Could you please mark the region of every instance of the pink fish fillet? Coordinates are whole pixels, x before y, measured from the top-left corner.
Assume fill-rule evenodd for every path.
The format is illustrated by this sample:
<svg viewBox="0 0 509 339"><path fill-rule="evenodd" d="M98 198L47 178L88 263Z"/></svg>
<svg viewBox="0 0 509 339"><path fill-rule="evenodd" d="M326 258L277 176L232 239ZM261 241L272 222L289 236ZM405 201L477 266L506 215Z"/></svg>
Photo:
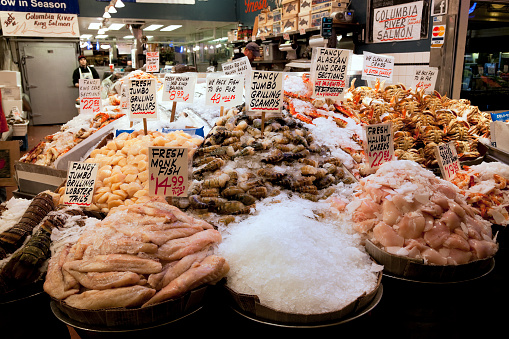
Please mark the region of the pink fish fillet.
<svg viewBox="0 0 509 339"><path fill-rule="evenodd" d="M78 294L72 295L65 299L65 303L72 307L83 309L99 309L121 307L136 307L141 305L148 300L155 294L155 290L150 288L138 285L134 285L134 286L115 288L103 290L91 290Z"/></svg>
<svg viewBox="0 0 509 339"><path fill-rule="evenodd" d="M47 273L43 287L44 291L54 298L57 299L64 299L71 295L79 292L79 289L75 288L68 289L66 286L62 270L62 267L69 253L70 246L66 246L60 251L59 255L52 257L49 262L48 267Z"/></svg>
<svg viewBox="0 0 509 339"><path fill-rule="evenodd" d="M158 292L148 301L141 307L144 307L180 296L193 289L204 284L214 284L225 276L229 270L229 266L224 258L214 255L210 255L202 261L198 263L194 263L191 268L172 281L165 287Z"/></svg>
<svg viewBox="0 0 509 339"><path fill-rule="evenodd" d="M207 246L214 243L218 243L222 240L221 235L217 230L209 229L194 234L190 236L182 238L171 240L160 246L156 256L162 260L171 261L180 259L190 254L198 252Z"/></svg>

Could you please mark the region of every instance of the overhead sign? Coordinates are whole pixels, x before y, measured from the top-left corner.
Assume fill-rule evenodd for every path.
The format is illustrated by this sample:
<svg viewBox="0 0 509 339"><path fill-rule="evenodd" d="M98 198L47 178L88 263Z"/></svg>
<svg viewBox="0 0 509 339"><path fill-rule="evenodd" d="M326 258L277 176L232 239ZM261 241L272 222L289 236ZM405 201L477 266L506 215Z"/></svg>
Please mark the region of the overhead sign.
<svg viewBox="0 0 509 339"><path fill-rule="evenodd" d="M196 74L187 73L182 74L166 74L164 79L164 83L162 99L163 101L184 102L189 103L193 103L195 86L197 79Z"/></svg>
<svg viewBox="0 0 509 339"><path fill-rule="evenodd" d="M79 87L80 109L80 114L95 113L99 113L101 109L101 90L100 79L79 79Z"/></svg>
<svg viewBox="0 0 509 339"><path fill-rule="evenodd" d="M156 83L155 79L129 79L129 117L131 120L136 119L157 119L156 89Z"/></svg>
<svg viewBox="0 0 509 339"><path fill-rule="evenodd" d="M79 14L79 0L0 0L0 11L19 12L31 12L54 13L75 14Z"/></svg>
<svg viewBox="0 0 509 339"><path fill-rule="evenodd" d="M281 111L283 92L283 85L282 72L266 71L261 71L253 70L251 77L251 82L248 91L248 106L247 111L262 111L279 112Z"/></svg>
<svg viewBox="0 0 509 339"><path fill-rule="evenodd" d="M240 75L228 76L222 76L214 74L209 74L206 79L206 97L205 101L207 105L222 106L235 106L243 103L244 77Z"/></svg>
<svg viewBox="0 0 509 339"><path fill-rule="evenodd" d="M392 82L393 71L394 67L394 62L395 58L392 56L380 55L364 51L363 54L363 64L362 75L361 79L374 81L372 80L380 79L381 81L385 80L390 83Z"/></svg>
<svg viewBox="0 0 509 339"><path fill-rule="evenodd" d="M331 48L322 48L320 47L313 50L313 58L311 66L311 80L313 84L313 96L317 97L342 98L348 85L347 72L350 62L351 54L351 50L347 50Z"/></svg>
<svg viewBox="0 0 509 339"><path fill-rule="evenodd" d="M78 18L76 14L44 13L31 12L0 12L0 18L3 36L20 36L43 37L79 37L79 31ZM1 0L3 2L8 0Z"/></svg>
<svg viewBox="0 0 509 339"><path fill-rule="evenodd" d="M146 72L150 72L151 73L155 72L159 72L159 52L147 52L146 55Z"/></svg>
<svg viewBox="0 0 509 339"><path fill-rule="evenodd" d="M188 184L188 149L185 147L149 147L149 196L168 196L183 197L187 196Z"/></svg>
<svg viewBox="0 0 509 339"><path fill-rule="evenodd" d="M63 199L63 203L67 205L90 206L92 202L93 195L99 164L95 163L88 163L71 161L68 168L67 177Z"/></svg>
<svg viewBox="0 0 509 339"><path fill-rule="evenodd" d="M420 40L422 15L423 1L419 1L399 5L377 8L374 10L373 23L373 42L376 43Z"/></svg>
<svg viewBox="0 0 509 339"><path fill-rule="evenodd" d="M438 68L434 67L429 67L421 66L423 67L415 67L414 76L411 85L411 87L415 89L416 92L424 89L424 93L431 93L434 91L435 85L437 78L438 72Z"/></svg>

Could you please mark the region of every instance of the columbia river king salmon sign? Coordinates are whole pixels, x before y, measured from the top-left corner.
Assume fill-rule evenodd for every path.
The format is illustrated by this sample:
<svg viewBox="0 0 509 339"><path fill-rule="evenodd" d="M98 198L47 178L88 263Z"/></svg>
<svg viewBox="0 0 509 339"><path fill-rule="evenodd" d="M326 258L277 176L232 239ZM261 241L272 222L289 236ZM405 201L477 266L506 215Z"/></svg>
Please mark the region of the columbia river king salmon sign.
<svg viewBox="0 0 509 339"><path fill-rule="evenodd" d="M393 42L419 40L420 38L423 5L423 1L417 1L404 4L379 8L374 10L373 23L373 43Z"/></svg>

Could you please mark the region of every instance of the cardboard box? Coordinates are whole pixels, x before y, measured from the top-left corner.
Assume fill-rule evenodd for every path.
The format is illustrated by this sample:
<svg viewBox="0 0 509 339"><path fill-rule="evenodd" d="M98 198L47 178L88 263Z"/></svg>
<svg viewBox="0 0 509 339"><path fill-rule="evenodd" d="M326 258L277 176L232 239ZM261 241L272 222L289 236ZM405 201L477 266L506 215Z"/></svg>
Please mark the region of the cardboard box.
<svg viewBox="0 0 509 339"><path fill-rule="evenodd" d="M311 27L313 27L320 26L322 18L325 17L330 16L330 14L331 14L329 10L327 10L323 11L314 13L311 13Z"/></svg>
<svg viewBox="0 0 509 339"><path fill-rule="evenodd" d="M14 71L3 70L1 71L0 72L0 85L9 86L22 86L20 72Z"/></svg>
<svg viewBox="0 0 509 339"><path fill-rule="evenodd" d="M274 20L274 16L272 11L268 11L270 12L266 12L266 25L271 25L272 27Z"/></svg>
<svg viewBox="0 0 509 339"><path fill-rule="evenodd" d="M23 104L22 100L2 100L2 108L6 117L9 116L9 115L13 109L17 107L18 111L21 113L23 109Z"/></svg>
<svg viewBox="0 0 509 339"><path fill-rule="evenodd" d="M323 4L321 3L331 2L331 0L312 0L312 5ZM348 5L350 2L350 0L337 0L333 2L345 4Z"/></svg>
<svg viewBox="0 0 509 339"><path fill-rule="evenodd" d="M273 34L275 35L281 33L282 33L282 25L281 21L278 21L273 23Z"/></svg>
<svg viewBox="0 0 509 339"><path fill-rule="evenodd" d="M292 18L296 16L298 16L299 12L300 4L300 0L295 0L282 5L282 17L283 19Z"/></svg>
<svg viewBox="0 0 509 339"><path fill-rule="evenodd" d="M22 93L21 86L10 86L0 85L0 89L2 100L22 100Z"/></svg>
<svg viewBox="0 0 509 339"><path fill-rule="evenodd" d="M303 29L307 29L312 27L311 24L311 13L308 13L304 14L299 14L298 19L298 28L299 30Z"/></svg>
<svg viewBox="0 0 509 339"><path fill-rule="evenodd" d="M279 8L272 11L273 19L274 23L276 22L280 22L282 18L282 10L283 9Z"/></svg>
<svg viewBox="0 0 509 339"><path fill-rule="evenodd" d="M285 33L298 30L298 15L295 15L295 16L288 18L282 20L282 32Z"/></svg>
<svg viewBox="0 0 509 339"><path fill-rule="evenodd" d="M300 0L300 6L299 15L302 14L306 14L311 12L312 6L312 0Z"/></svg>
<svg viewBox="0 0 509 339"><path fill-rule="evenodd" d="M339 2L332 1L328 2L325 2L320 4L312 5L312 9L311 11L312 13L321 12L327 10L331 13L338 11L342 11L347 10L348 4L343 3Z"/></svg>
<svg viewBox="0 0 509 339"><path fill-rule="evenodd" d="M267 16L265 12L262 12L258 14L258 23L259 27L261 25L265 25L267 20Z"/></svg>

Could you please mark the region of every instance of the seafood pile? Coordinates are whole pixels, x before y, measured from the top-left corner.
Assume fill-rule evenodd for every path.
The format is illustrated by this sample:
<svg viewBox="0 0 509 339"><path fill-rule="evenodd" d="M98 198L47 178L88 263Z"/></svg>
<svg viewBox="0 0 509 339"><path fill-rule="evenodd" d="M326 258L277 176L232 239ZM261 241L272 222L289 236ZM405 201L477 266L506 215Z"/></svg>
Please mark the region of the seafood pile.
<svg viewBox="0 0 509 339"><path fill-rule="evenodd" d="M125 115L123 114L116 114L112 115L105 113L99 113L95 115L79 115L74 118L62 126L60 131L46 137L38 145L21 157L20 162L52 167L58 158L68 152L73 148L100 129Z"/></svg>
<svg viewBox="0 0 509 339"><path fill-rule="evenodd" d="M466 166L455 174L451 181L453 183L461 189L466 198L467 203L477 210L480 215L487 220L495 224L505 226L509 225L509 166L499 162L484 162L478 165Z"/></svg>
<svg viewBox="0 0 509 339"><path fill-rule="evenodd" d="M182 131L175 131L168 133L150 131L145 135L143 130L130 133L122 133L108 142L104 146L91 151L89 158L84 161L90 163L98 163L99 167L96 179L96 184L91 206L87 207L88 210L108 213L112 208L124 205L129 205L136 202L141 203L149 200L148 189L148 147L153 146L178 147L187 147L190 158L204 139L199 136L192 136ZM65 187L61 187L58 192L60 198L59 203L63 203Z"/></svg>
<svg viewBox="0 0 509 339"><path fill-rule="evenodd" d="M352 201L346 207L346 212L352 215L355 230L387 252L396 255L412 258L423 259L426 264L435 265L458 265L493 256L498 251L498 245L493 238L491 223L483 219L467 201L455 185L437 177L430 171L423 168L415 162L404 160L398 160L383 164L376 173L360 180Z"/></svg>
<svg viewBox="0 0 509 339"><path fill-rule="evenodd" d="M214 284L223 278L229 270L228 264L224 258L214 254L214 246L221 241L221 234L209 224L201 220L193 218L161 199L153 199L146 202L118 208L93 227L89 227L82 233L77 242L63 247L51 257L44 285L45 292L71 307L91 310L124 307L145 307L178 297L193 289L206 284Z"/></svg>
<svg viewBox="0 0 509 339"><path fill-rule="evenodd" d="M342 182L349 183L353 180L339 158L330 156L328 148L314 142L313 136L303 124L290 116L272 117L265 120L262 131L261 118L248 115L235 108L228 111L225 115L218 118L215 125L196 152L193 161L193 181L188 192L188 198L173 199L173 204L180 208L207 212L211 212L216 216L223 216L220 221L233 221L232 215L247 215L257 201L267 197L279 194L281 189L286 189L304 198L314 201L326 198L333 193L335 184Z"/></svg>

